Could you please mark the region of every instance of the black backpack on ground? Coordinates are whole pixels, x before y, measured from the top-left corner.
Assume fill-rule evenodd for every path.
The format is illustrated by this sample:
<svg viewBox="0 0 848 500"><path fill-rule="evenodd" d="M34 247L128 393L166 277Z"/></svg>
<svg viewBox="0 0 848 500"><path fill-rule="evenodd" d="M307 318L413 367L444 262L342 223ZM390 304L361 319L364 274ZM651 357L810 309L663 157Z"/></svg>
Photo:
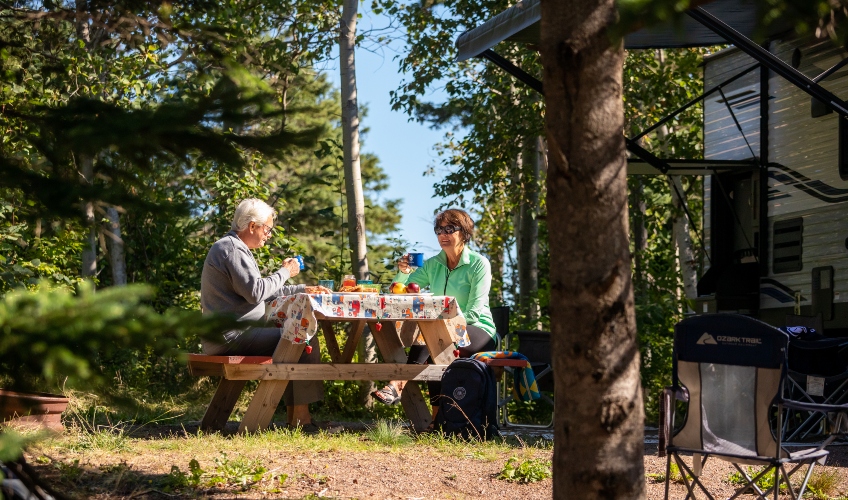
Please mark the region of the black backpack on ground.
<svg viewBox="0 0 848 500"><path fill-rule="evenodd" d="M438 401L439 411L435 420L435 429L450 435L458 435L468 439L487 439L500 436L497 424L497 394L494 374L489 366L478 360L467 358L460 358L453 361L444 372L441 380L442 386Z"/></svg>

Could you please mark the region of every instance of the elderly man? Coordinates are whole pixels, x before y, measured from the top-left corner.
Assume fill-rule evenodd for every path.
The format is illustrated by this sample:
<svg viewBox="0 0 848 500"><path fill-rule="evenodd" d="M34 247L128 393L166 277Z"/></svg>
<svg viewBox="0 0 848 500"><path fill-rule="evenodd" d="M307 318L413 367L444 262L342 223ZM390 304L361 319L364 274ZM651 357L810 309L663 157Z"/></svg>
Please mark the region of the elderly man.
<svg viewBox="0 0 848 500"><path fill-rule="evenodd" d="M239 321L261 321L265 314L265 301L278 296L299 293L331 293L326 288L318 286L285 285L286 280L299 274L299 264L295 258L286 258L281 269L263 278L251 250L261 248L270 237L276 215L275 210L260 199L245 199L236 208L230 232L213 244L204 262L201 280L201 306L204 314L234 314ZM211 355L272 355L280 339L280 328L249 327L245 329L225 332L218 342L202 341L203 352ZM289 426L300 427L308 433L319 430L312 421L307 404L323 399L323 385L321 381L297 381L289 384L284 396ZM299 363L320 363L320 354L317 337L313 337L311 354L303 353Z"/></svg>

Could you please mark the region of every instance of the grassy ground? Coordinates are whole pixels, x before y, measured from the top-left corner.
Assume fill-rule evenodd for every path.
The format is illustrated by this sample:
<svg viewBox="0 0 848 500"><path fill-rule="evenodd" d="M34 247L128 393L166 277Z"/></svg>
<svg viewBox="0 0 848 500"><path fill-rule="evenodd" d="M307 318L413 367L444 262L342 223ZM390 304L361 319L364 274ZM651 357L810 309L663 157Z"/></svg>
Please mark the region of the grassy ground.
<svg viewBox="0 0 848 500"><path fill-rule="evenodd" d="M70 428L63 435L44 440L29 449L26 457L47 483L58 490L79 498L261 498L266 497L299 498L333 497L338 498L468 498L491 495L530 498L550 498L550 441L527 442L513 437L502 441L472 444L438 435L411 436L400 424L382 421L373 425L331 434L305 435L298 431L279 429L250 435L204 434L191 425L102 426L96 429Z"/></svg>

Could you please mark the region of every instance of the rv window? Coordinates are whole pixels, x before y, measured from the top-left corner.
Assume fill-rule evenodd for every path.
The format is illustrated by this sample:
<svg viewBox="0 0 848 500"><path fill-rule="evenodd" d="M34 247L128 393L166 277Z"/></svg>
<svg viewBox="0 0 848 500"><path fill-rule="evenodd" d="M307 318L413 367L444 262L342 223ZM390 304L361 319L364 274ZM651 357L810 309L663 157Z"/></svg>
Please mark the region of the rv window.
<svg viewBox="0 0 848 500"><path fill-rule="evenodd" d="M799 271L803 268L802 261L802 244L803 222L803 218L797 218L789 220L776 221L773 228L772 269L774 274L789 272Z"/></svg>
<svg viewBox="0 0 848 500"><path fill-rule="evenodd" d="M840 176L842 180L848 180L848 122L845 117L839 116L838 118L839 122L838 131L838 167Z"/></svg>

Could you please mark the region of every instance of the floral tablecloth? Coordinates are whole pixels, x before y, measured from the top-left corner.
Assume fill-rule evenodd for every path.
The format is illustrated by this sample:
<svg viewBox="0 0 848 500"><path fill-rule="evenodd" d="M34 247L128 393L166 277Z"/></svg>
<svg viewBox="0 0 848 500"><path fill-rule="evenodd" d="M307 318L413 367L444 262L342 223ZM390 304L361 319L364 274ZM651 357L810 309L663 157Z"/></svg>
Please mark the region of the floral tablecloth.
<svg viewBox="0 0 848 500"><path fill-rule="evenodd" d="M445 320L457 345L462 347L470 344L466 329L466 324L455 298L444 296L429 296L405 294L393 295L363 294L301 294L279 297L271 302L267 320L280 327L283 338L295 343L307 343L317 331L318 323L314 313L318 312L326 317L338 318L384 320L395 320L436 319Z"/></svg>

